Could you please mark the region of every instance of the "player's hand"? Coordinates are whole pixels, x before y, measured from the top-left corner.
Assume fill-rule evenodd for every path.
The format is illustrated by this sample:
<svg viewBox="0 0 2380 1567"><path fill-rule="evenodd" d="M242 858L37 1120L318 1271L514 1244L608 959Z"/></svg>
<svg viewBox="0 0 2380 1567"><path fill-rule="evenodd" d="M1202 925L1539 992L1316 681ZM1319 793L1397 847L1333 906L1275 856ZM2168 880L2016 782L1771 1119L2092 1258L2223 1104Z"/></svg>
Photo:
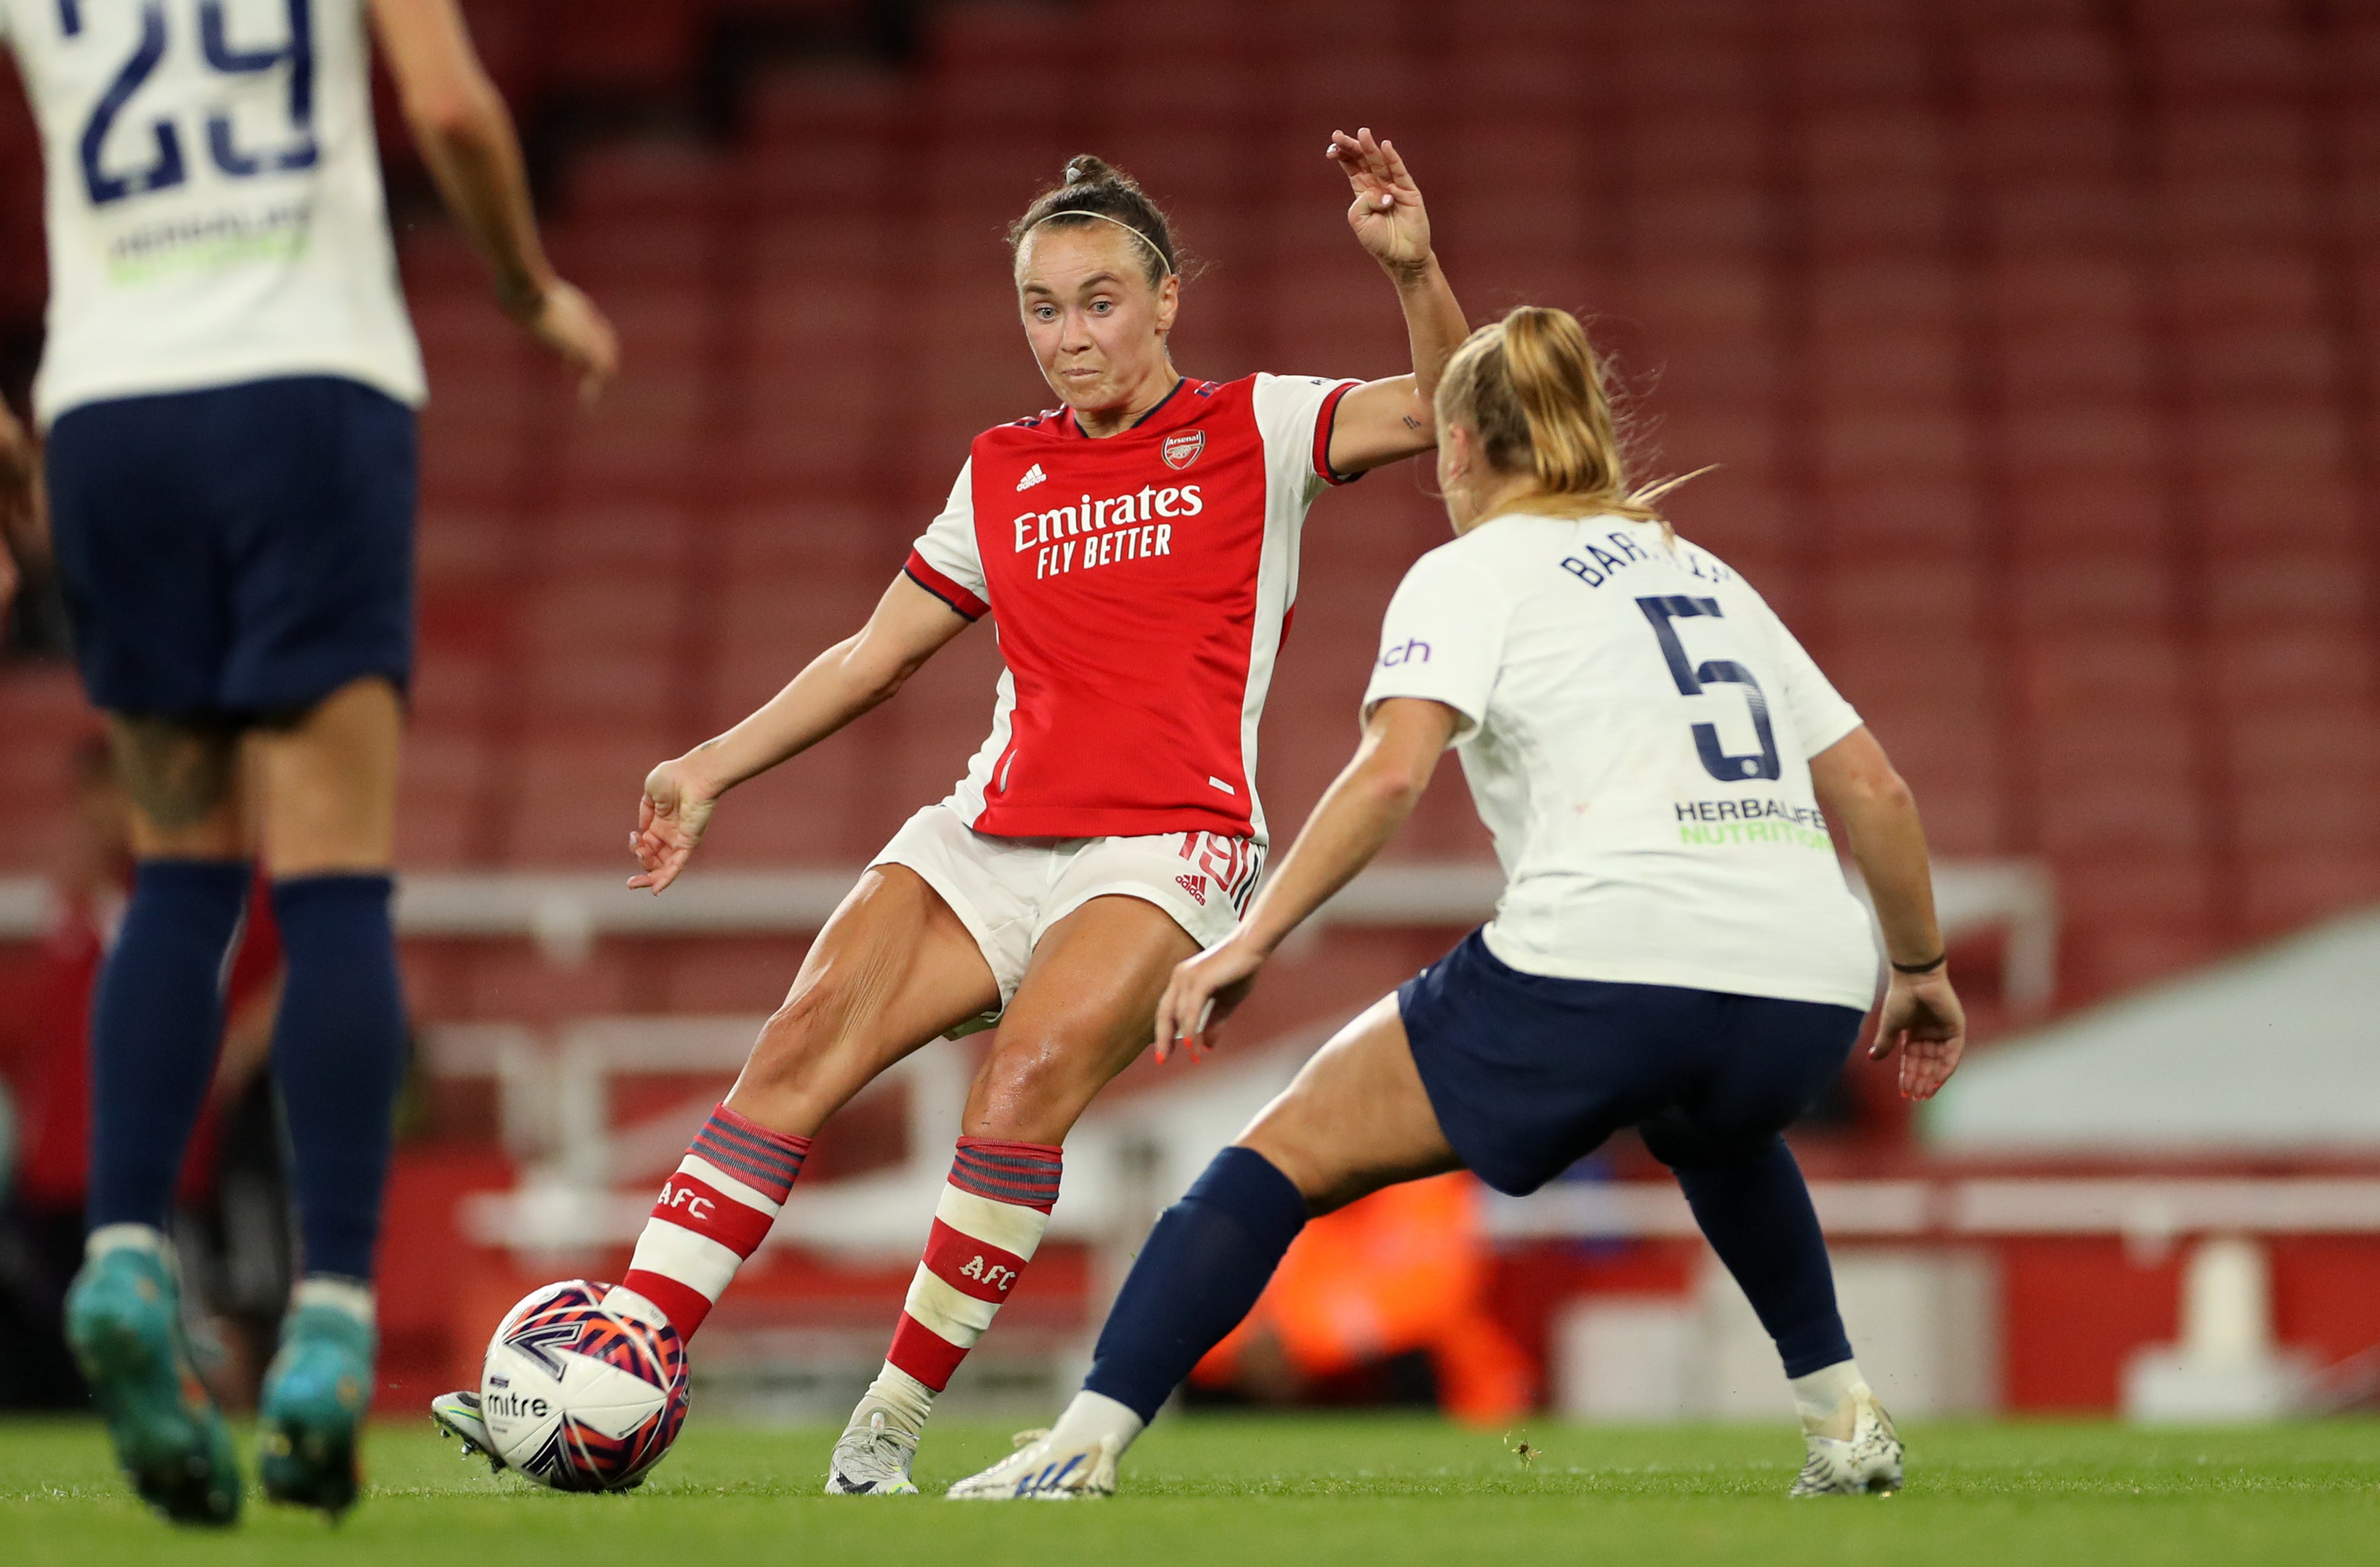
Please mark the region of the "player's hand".
<svg viewBox="0 0 2380 1567"><path fill-rule="evenodd" d="M1169 1060L1179 1043L1194 1060L1204 1058L1213 1048L1211 1033L1245 997L1267 957L1235 934L1178 965L1157 1010L1154 1053L1160 1063Z"/></svg>
<svg viewBox="0 0 2380 1567"><path fill-rule="evenodd" d="M577 377L581 404L592 407L617 371L619 353L616 332L606 316L585 293L565 280L555 277L515 314L523 328L542 346L558 356Z"/></svg>
<svg viewBox="0 0 2380 1567"><path fill-rule="evenodd" d="M1961 1062L1967 1027L1963 1010L1944 968L1921 975L1894 974L1882 1006L1876 1035L1869 1052L1870 1060L1880 1061L1900 1051L1900 1091L1905 1099L1930 1100L1949 1079Z"/></svg>
<svg viewBox="0 0 2380 1567"><path fill-rule="evenodd" d="M717 793L693 777L683 758L661 764L648 777L639 807L639 825L630 837L631 850L641 870L626 883L630 887L660 893L675 880L699 842L717 802Z"/></svg>
<svg viewBox="0 0 2380 1567"><path fill-rule="evenodd" d="M1390 142L1376 139L1367 127L1352 136L1334 129L1327 155L1339 163L1349 178L1354 195L1347 218L1360 243L1384 268L1400 272L1421 269L1432 255L1429 221L1416 185Z"/></svg>

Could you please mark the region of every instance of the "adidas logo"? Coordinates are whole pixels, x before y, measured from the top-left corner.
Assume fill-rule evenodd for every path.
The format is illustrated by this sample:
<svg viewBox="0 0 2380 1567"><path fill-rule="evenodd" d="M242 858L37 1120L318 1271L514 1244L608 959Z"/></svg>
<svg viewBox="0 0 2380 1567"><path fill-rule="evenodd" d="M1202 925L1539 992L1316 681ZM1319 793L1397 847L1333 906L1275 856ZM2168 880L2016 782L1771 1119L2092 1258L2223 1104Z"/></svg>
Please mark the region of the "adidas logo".
<svg viewBox="0 0 2380 1567"><path fill-rule="evenodd" d="M1018 482L1015 488L1020 492L1044 482L1048 476L1038 462L1031 465Z"/></svg>
<svg viewBox="0 0 2380 1567"><path fill-rule="evenodd" d="M1175 877L1178 884L1203 908L1206 902L1207 878L1203 875L1185 874Z"/></svg>

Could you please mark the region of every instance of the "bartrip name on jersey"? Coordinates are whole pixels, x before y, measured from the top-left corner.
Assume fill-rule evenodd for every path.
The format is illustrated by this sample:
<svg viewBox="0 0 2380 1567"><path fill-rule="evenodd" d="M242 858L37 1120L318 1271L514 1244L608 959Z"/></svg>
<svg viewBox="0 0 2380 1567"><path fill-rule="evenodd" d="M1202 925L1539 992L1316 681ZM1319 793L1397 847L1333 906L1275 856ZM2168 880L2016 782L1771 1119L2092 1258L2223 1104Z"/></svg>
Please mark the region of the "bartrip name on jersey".
<svg viewBox="0 0 2380 1567"><path fill-rule="evenodd" d="M1557 564L1589 587L1599 587L1631 565L1653 560L1654 556L1625 533L1615 531L1604 536L1613 548L1610 552L1593 543L1585 544L1582 555L1564 556ZM1682 540L1671 561L1694 577L1716 584L1733 579L1732 571L1701 551L1682 545Z"/></svg>
<svg viewBox="0 0 2380 1567"><path fill-rule="evenodd" d="M1755 843L1785 843L1798 848L1832 848L1824 815L1817 808L1791 805L1778 800L1704 800L1677 802L1675 807L1682 843L1696 847Z"/></svg>
<svg viewBox="0 0 2380 1567"><path fill-rule="evenodd" d="M1171 554L1172 525L1153 519L1197 516L1205 509L1198 485L1162 488L1145 486L1138 491L1095 502L1087 493L1078 504L1018 514L1014 520L1016 553L1038 548L1037 579L1123 561Z"/></svg>

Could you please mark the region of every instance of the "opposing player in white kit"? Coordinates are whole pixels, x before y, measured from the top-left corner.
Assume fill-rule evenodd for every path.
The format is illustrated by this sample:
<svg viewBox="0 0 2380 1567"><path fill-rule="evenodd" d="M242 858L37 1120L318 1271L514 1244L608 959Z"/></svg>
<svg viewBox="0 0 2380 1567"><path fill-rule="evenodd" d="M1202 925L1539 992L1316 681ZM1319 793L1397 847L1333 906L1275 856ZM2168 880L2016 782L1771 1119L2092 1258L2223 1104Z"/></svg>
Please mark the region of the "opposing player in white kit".
<svg viewBox="0 0 2380 1567"><path fill-rule="evenodd" d="M1094 158L1077 158L1012 230L1014 280L1026 338L1062 407L984 432L936 519L862 631L819 657L771 702L727 733L653 770L631 845L643 869L630 885L664 889L687 861L725 790L812 746L894 692L939 647L987 613L997 621L1004 663L991 734L951 798L920 812L893 838L821 934L742 1074L661 1195L622 1286L692 1334L770 1226L820 1124L877 1074L937 1036L1001 1019L965 1108L955 1159L885 1365L833 1452L827 1489L842 1494L903 1493L929 1406L1032 1258L1059 1190L1061 1142L1095 1093L1147 1046L1156 1002L1172 965L1226 932L1257 880L1267 829L1255 790L1257 723L1296 593L1298 535L1321 488L1431 447L1431 391L1465 325L1433 257L1421 197L1391 147L1365 134L1335 137L1331 150L1354 184L1351 226L1395 283L1412 342L1414 374L1371 383L1258 375L1227 384L1183 378L1166 349L1182 293L1172 238L1161 212L1133 183ZM447 1428L484 1446L468 1394L437 1402Z"/></svg>
<svg viewBox="0 0 2380 1567"><path fill-rule="evenodd" d="M1116 1461L1194 1365L1248 1312L1304 1222L1387 1185L1464 1167L1507 1194L1535 1190L1625 1126L1674 1171L1703 1230L1776 1341L1805 1428L1806 1458L1794 1495L1888 1491L1901 1484L1901 1443L1853 1362L1807 1187L1780 1135L1840 1070L1874 992L1877 959L1866 917L1843 883L1827 826L1839 823L1875 900L1893 972L1872 1055L1901 1050L1902 1091L1927 1098L1956 1068L1965 1029L1936 928L1925 841L1912 800L1873 738L1758 595L1716 556L1674 537L1653 506L1660 489L1631 490L1597 362L1576 320L1561 311L1523 308L1473 337L1450 363L1439 392L1439 478L1457 538L1417 561L1390 604L1357 751L1237 930L1176 971L1158 1012L1157 1050L1192 1046L1245 995L1270 951L1377 853L1425 790L1445 748L1455 746L1509 881L1493 921L1341 1031L1158 1223L1117 1298L1083 1390L1049 1434L950 1492L977 1500L1107 1494L1116 1487Z"/></svg>
<svg viewBox="0 0 2380 1567"><path fill-rule="evenodd" d="M217 979L261 854L287 962L273 1048L300 1232L299 1279L259 1408L261 1477L269 1497L338 1513L358 1495L357 1438L373 1388L373 1257L404 1048L404 1019L388 908L400 711L412 657L413 406L424 398L423 370L397 284L372 127L366 0L0 0L0 23L29 90L44 144L51 290L45 353L35 387L56 552L82 677L108 724L134 809L135 888L94 1001L90 1254L67 1300L67 1332L123 1466L142 1496L176 1521L225 1524L238 1515L243 1488L225 1424L191 1373L164 1230L168 1195L210 1081L222 1023ZM471 49L454 0L370 0L369 12L421 150L452 210L491 266L503 308L596 390L613 370L613 336L594 306L554 274L540 249L512 126Z"/></svg>

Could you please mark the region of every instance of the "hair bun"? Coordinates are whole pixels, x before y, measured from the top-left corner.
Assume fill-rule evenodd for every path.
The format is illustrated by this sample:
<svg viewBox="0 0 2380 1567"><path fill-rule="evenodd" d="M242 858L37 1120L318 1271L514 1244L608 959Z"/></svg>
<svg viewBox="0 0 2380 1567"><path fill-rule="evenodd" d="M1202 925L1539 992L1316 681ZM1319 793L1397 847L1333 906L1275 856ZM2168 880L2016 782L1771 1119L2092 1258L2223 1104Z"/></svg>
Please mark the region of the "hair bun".
<svg viewBox="0 0 2380 1567"><path fill-rule="evenodd" d="M1063 183L1068 187L1114 178L1114 170L1102 159L1093 154L1084 153L1071 158L1065 166Z"/></svg>

